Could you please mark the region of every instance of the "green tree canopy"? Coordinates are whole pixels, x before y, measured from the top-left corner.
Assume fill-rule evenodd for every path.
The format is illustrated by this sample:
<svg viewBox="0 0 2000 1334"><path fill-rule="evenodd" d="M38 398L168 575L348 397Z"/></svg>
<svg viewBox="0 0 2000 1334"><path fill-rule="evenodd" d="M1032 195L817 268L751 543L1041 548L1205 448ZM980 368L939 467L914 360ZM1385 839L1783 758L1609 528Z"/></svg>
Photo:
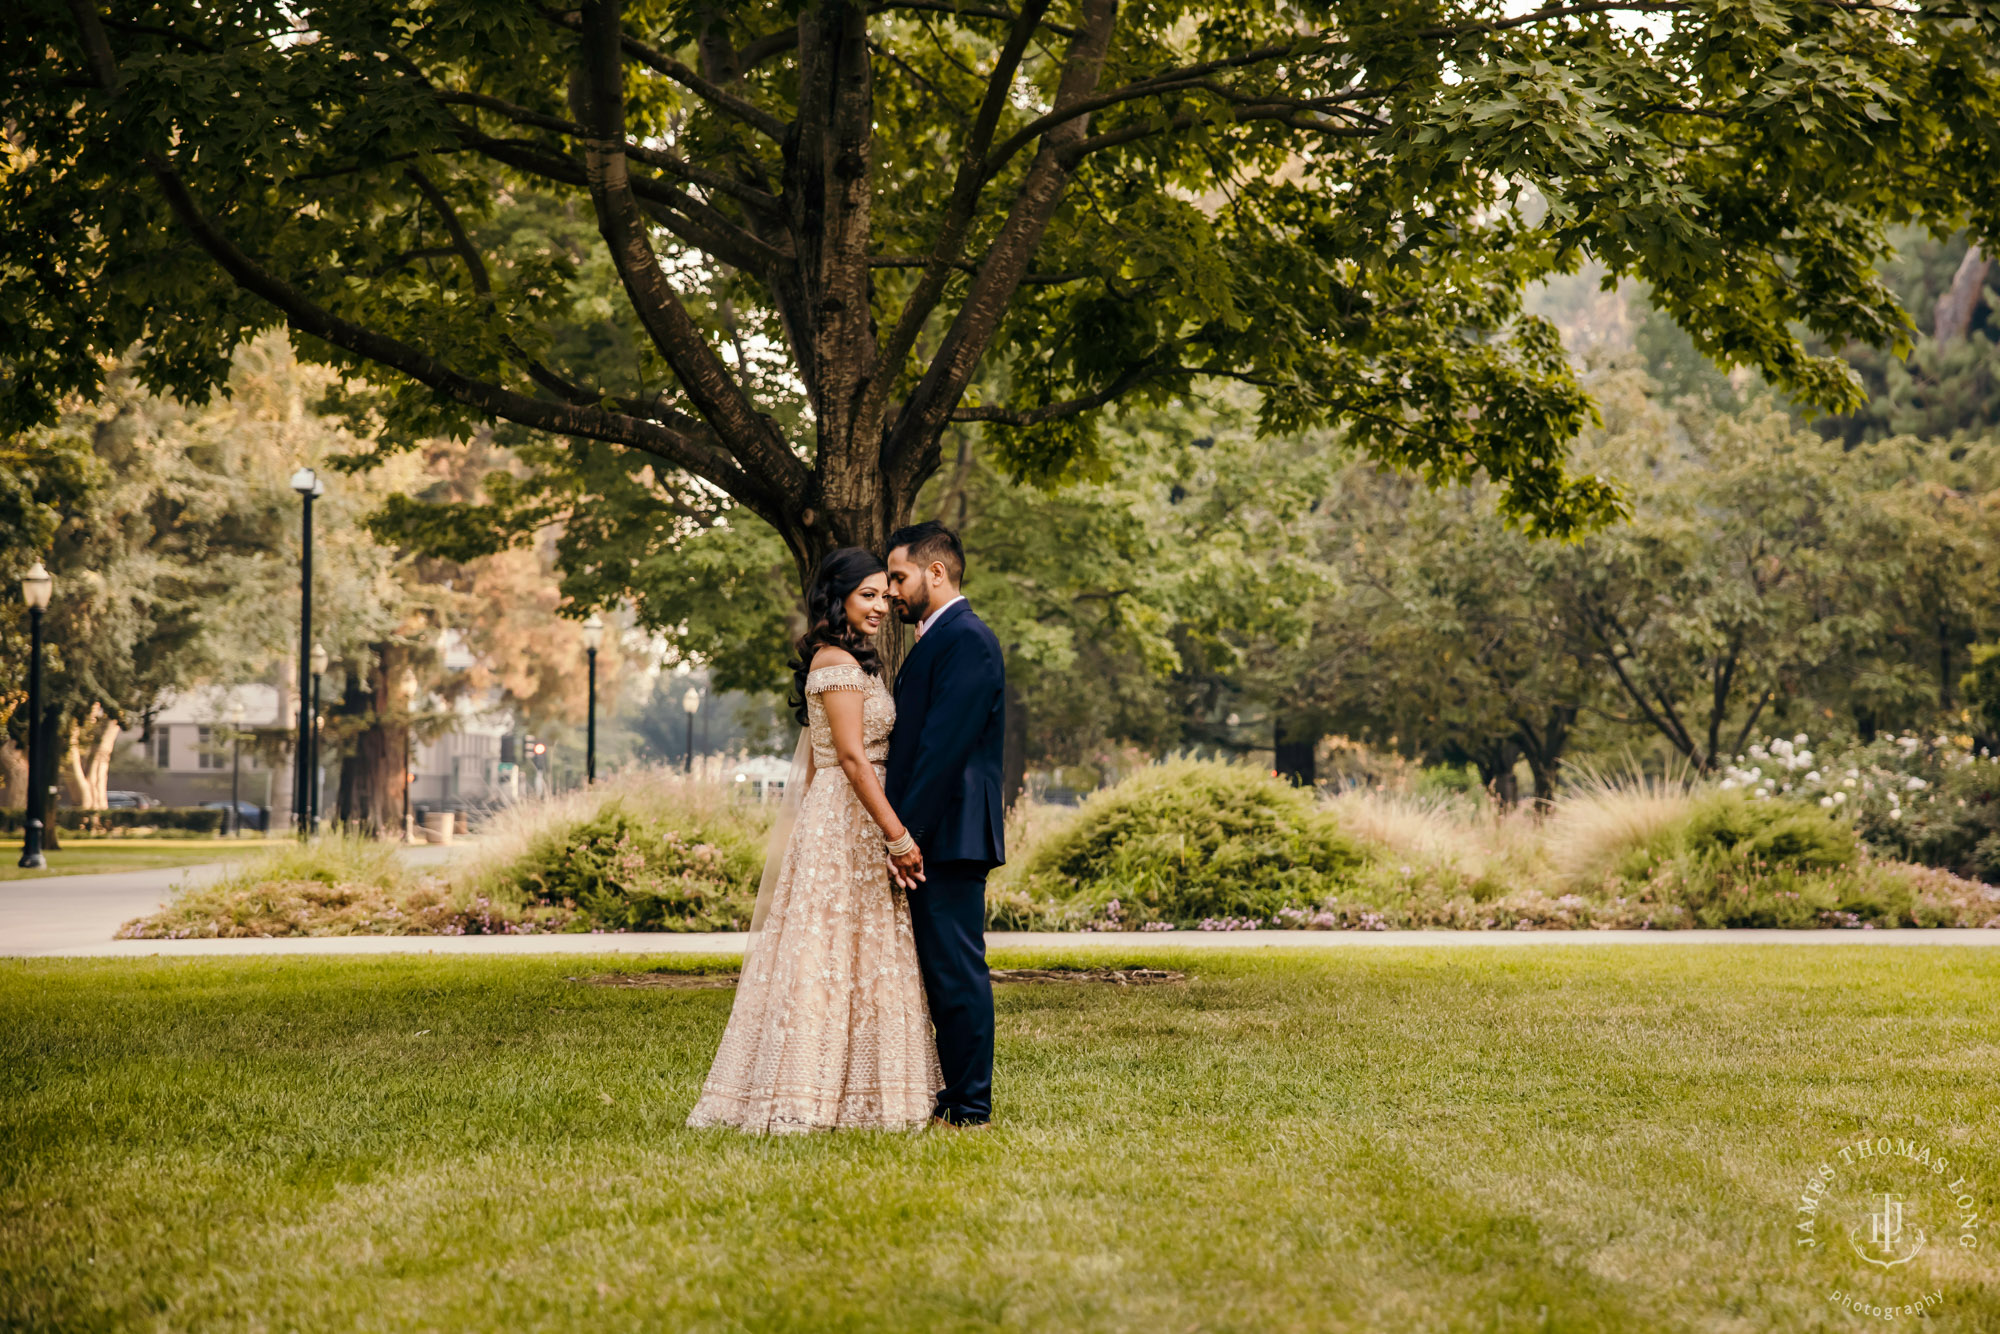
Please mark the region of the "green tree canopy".
<svg viewBox="0 0 2000 1334"><path fill-rule="evenodd" d="M393 439L464 431L482 417L611 445L768 521L799 568L838 542L878 546L939 466L952 422L988 422L1016 472L1056 478L1090 461L1102 410L1235 379L1258 387L1267 430L1338 424L1372 457L1440 481L1487 475L1517 522L1564 534L1616 509L1609 487L1564 469L1565 447L1591 413L1550 326L1519 311L1523 284L1589 256L1644 282L1703 352L1833 409L1856 402L1852 372L1800 340L1895 342L1907 325L1875 270L1889 225L1918 222L2000 240L1994 4L1712 0L1555 4L1520 14L1493 0L1254 0L1222 7L1024 0L1017 7L924 2L590 3L571 11L510 0L447 0L417 8L381 0L157 0L136 11L28 0L0 34L9 123L0 193L0 418L13 427L49 419L64 394L95 389L107 357L144 338L148 384L193 399L224 379L232 346L282 320L307 354L365 381ZM582 218L598 233L587 253L567 243Z"/></svg>

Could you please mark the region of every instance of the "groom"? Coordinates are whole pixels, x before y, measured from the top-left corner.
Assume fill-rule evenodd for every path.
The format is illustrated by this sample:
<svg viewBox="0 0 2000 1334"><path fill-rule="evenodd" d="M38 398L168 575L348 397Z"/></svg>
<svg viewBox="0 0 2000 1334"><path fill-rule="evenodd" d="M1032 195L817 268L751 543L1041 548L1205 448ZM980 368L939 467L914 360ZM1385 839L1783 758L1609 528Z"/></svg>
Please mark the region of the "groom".
<svg viewBox="0 0 2000 1334"><path fill-rule="evenodd" d="M917 842L914 851L891 859L898 879L913 886L909 899L916 946L945 1084L933 1116L955 1126L985 1126L990 1121L994 1020L990 979L984 955L984 895L987 872L1004 861L1002 783L1004 672L999 642L958 591L964 574L964 549L955 533L934 520L898 530L890 536L886 570L901 620L917 626L917 640L894 683L897 716L888 758L886 796Z"/></svg>

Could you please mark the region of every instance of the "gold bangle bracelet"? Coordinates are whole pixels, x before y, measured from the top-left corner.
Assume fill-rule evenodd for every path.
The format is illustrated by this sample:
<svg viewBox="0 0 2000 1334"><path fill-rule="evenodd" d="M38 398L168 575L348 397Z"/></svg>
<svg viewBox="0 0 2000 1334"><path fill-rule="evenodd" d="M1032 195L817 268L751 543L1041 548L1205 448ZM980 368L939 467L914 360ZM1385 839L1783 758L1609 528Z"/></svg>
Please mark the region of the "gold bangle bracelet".
<svg viewBox="0 0 2000 1334"><path fill-rule="evenodd" d="M906 829L903 835L893 841L884 842L887 852L892 856L902 856L914 850L916 846L916 841L913 835Z"/></svg>

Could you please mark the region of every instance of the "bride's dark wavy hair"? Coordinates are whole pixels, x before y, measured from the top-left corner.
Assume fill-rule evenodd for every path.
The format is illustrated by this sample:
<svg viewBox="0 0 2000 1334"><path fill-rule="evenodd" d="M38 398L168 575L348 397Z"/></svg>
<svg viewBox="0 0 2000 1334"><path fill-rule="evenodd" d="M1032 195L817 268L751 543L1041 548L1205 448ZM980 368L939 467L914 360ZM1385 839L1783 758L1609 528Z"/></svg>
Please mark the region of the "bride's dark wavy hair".
<svg viewBox="0 0 2000 1334"><path fill-rule="evenodd" d="M807 599L808 630L795 643L796 658L792 663L795 696L788 700L800 725L808 724L805 687L812 660L819 648L832 645L853 655L858 665L871 675L881 675L882 666L879 653L865 633L848 624L844 605L847 598L869 577L886 571L882 560L860 547L845 547L827 553L815 571Z"/></svg>

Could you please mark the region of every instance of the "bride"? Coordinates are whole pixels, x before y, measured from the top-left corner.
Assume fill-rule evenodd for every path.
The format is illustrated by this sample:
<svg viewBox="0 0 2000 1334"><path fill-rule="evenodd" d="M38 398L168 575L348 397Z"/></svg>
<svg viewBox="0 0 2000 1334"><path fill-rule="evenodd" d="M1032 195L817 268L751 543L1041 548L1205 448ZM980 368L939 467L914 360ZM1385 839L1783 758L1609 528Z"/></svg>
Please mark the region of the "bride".
<svg viewBox="0 0 2000 1334"><path fill-rule="evenodd" d="M883 562L858 547L828 553L816 571L807 603L811 628L798 642L794 672L798 721L807 728L786 798L790 807L803 767L805 793L780 859L775 833L733 1009L700 1098L687 1119L690 1126L726 1125L761 1134L844 1127L913 1128L927 1124L942 1080L923 989L905 891L892 883L886 848L903 852L908 833L883 794L882 778L896 709L871 638L892 609Z"/></svg>

